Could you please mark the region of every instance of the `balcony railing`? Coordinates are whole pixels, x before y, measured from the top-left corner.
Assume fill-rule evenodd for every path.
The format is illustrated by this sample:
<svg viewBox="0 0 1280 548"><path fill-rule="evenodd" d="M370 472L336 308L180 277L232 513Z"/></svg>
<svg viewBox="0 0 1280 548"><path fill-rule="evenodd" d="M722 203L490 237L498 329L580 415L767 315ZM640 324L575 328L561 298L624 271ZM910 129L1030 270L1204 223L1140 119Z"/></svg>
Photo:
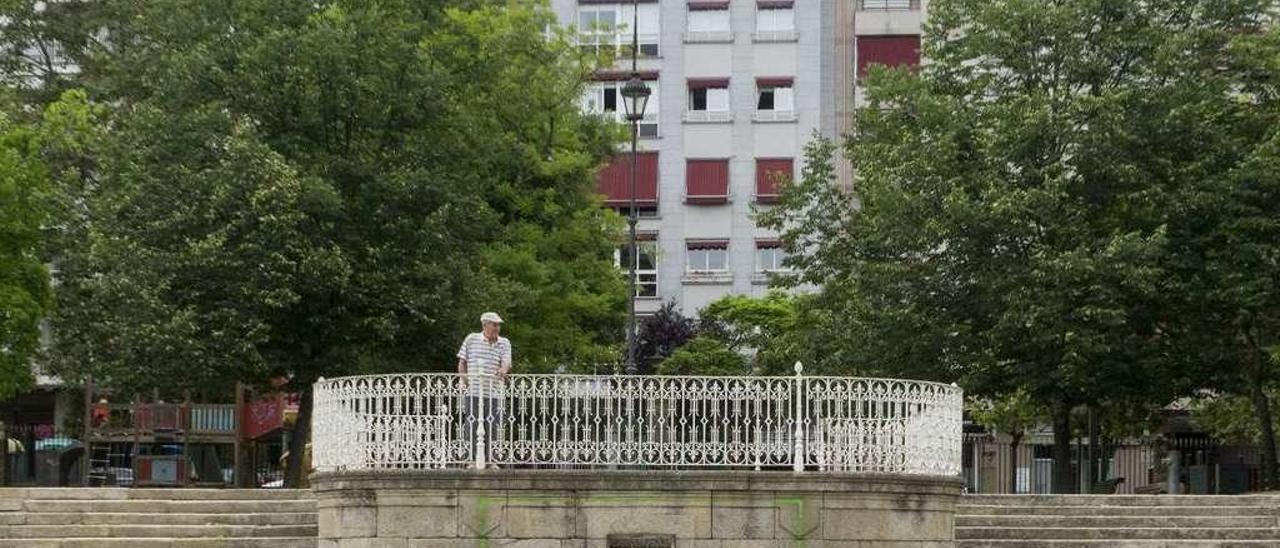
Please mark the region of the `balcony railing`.
<svg viewBox="0 0 1280 548"><path fill-rule="evenodd" d="M448 374L395 374L323 379L315 384L314 463L319 471L438 468L471 466L534 467L742 468L876 472L934 476L958 476L960 469L962 392L953 385L902 380L801 376L799 364L794 377L759 377L512 375L506 379Z"/></svg>
<svg viewBox="0 0 1280 548"><path fill-rule="evenodd" d="M920 0L859 0L859 9L864 11L887 10L920 10Z"/></svg>
<svg viewBox="0 0 1280 548"><path fill-rule="evenodd" d="M732 113L729 111L723 111L701 110L699 111L689 110L684 113L683 118L685 122L694 123L723 123L732 121Z"/></svg>
<svg viewBox="0 0 1280 548"><path fill-rule="evenodd" d="M764 123L787 122L793 122L797 120L796 112L792 110L758 110L753 113L753 121Z"/></svg>

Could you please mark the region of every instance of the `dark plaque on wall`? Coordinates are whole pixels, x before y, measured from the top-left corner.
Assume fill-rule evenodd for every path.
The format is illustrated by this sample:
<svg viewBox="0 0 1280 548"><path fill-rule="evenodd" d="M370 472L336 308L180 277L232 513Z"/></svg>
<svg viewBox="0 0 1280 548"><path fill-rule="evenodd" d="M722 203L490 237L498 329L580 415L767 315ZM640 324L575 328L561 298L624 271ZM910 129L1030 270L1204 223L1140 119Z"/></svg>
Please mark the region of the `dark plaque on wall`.
<svg viewBox="0 0 1280 548"><path fill-rule="evenodd" d="M607 537L607 548L674 548L675 544L675 540L674 535L666 534L609 534Z"/></svg>

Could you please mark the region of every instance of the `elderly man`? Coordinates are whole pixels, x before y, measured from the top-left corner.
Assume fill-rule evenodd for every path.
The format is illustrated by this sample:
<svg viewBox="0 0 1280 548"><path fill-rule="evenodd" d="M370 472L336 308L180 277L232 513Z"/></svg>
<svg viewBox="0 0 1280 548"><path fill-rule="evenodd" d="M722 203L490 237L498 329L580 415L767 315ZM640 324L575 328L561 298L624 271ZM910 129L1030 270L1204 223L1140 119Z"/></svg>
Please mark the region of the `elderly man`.
<svg viewBox="0 0 1280 548"><path fill-rule="evenodd" d="M512 366L512 348L509 340L499 335L503 319L495 312L486 312L481 316L482 332L469 334L464 340L458 353L458 371L469 391L465 402L468 426L473 434L482 420L485 428L485 442L487 461L492 462L494 440L500 439L503 419L503 402L505 380ZM472 448L476 447L472 438Z"/></svg>

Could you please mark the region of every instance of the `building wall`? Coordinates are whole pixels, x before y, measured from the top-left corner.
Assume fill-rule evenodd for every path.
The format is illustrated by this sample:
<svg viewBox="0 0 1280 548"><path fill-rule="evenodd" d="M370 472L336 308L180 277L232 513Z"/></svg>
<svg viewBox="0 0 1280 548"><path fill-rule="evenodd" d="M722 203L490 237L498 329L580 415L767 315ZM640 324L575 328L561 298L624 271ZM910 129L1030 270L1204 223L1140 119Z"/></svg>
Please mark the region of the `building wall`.
<svg viewBox="0 0 1280 548"><path fill-rule="evenodd" d="M694 315L709 302L728 294L763 295L769 287L756 262L756 240L777 237L754 221L755 160L759 158L796 158L792 173L801 173L803 148L815 133L834 138L850 129L849 119L857 103L857 42L860 36L919 35L926 8L920 1L890 0L885 5L873 0L796 0L793 4L795 40L762 41L756 34L757 1L728 1L730 34L716 41L690 40L686 33L689 3L668 0L657 3L659 27L659 57L640 60L640 70L657 70L658 137L641 139L638 149L659 152L658 215L639 221L640 231L658 234L658 296L637 299L637 310L643 314L657 309L664 301L675 300L686 315ZM686 159L727 159L729 168L729 201L718 205L687 204L684 199ZM685 121L689 78L729 78L730 119L711 123ZM757 77L792 77L795 120L768 123L755 119ZM686 275L686 242L690 239L728 240L727 275L692 279ZM553 9L564 24L576 24L580 6L601 6L595 3L579 4L579 0L554 0ZM847 162L838 167L840 181L851 185L852 172ZM628 60L622 59L616 69L628 70Z"/></svg>
<svg viewBox="0 0 1280 548"><path fill-rule="evenodd" d="M768 289L756 266L756 239L776 236L754 223L755 158L798 158L805 143L815 130L833 134L833 101L823 86L831 87L830 75L824 75L822 67L830 65L831 49L826 46L833 27L824 13L833 13L836 0L797 0L793 5L796 34L795 41L764 42L755 40L757 3L737 0L729 3L731 42L686 42L687 3L666 1L659 4L660 39L658 59L641 59L641 70L658 70L659 137L640 140L639 149L659 151L659 198L657 218L641 218L639 230L658 233L658 298L637 298L637 311L643 314L657 309L664 301L675 300L685 314L694 315L708 303L728 294L762 294ZM729 202L721 205L685 204L685 161L691 158L716 158L729 160ZM687 79L700 77L729 78L730 121L713 123L696 123L683 120L688 100ZM792 77L795 121L766 123L755 121L756 77ZM686 242L690 239L728 239L728 275L702 279L686 277ZM575 23L579 4L575 1L555 0L551 6L564 24ZM628 69L629 61L620 63L619 69Z"/></svg>

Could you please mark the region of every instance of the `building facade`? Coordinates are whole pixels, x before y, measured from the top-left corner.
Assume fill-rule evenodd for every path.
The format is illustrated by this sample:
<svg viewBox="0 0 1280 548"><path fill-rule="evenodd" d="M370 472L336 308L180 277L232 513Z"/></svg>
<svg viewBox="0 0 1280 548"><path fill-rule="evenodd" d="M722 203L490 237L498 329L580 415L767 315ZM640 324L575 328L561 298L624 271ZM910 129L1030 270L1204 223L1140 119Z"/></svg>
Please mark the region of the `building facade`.
<svg viewBox="0 0 1280 548"><path fill-rule="evenodd" d="M728 294L763 295L768 289L770 273L784 269L777 234L756 225L755 212L776 202L778 182L800 174L803 147L817 133L831 138L845 131L857 96L857 78L870 63L918 63L922 7L918 0L745 0L641 1L634 12L630 2L615 3L596 0L554 0L552 6L562 23L576 26L582 48L618 48L620 69L598 72L581 102L585 111L625 120L618 91L627 77L633 16L638 34L639 71L653 92L639 129L636 192L641 250L637 275L636 310L643 315L657 310L664 302L675 301L685 315L695 315L707 304ZM621 154L599 172L599 189L608 206L627 214L631 169L630 153ZM631 263L625 248L617 253L620 266ZM840 176L847 181L850 171L845 167Z"/></svg>

